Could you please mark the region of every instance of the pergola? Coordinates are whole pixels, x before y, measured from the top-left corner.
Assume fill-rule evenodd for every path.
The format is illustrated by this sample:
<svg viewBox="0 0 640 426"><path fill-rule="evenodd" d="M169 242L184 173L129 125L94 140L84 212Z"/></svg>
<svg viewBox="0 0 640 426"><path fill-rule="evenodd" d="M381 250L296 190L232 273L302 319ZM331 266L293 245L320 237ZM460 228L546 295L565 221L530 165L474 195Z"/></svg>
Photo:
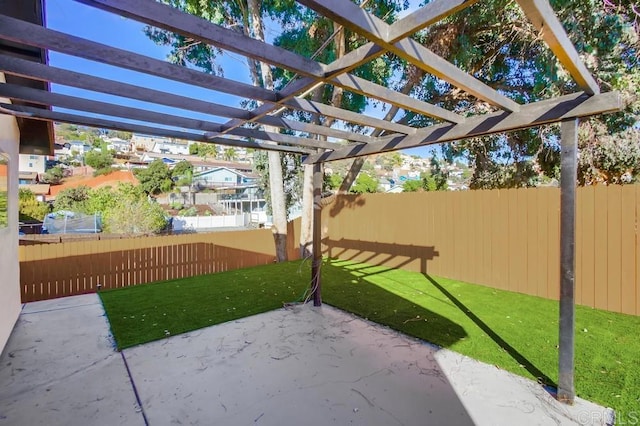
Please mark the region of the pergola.
<svg viewBox="0 0 640 426"><path fill-rule="evenodd" d="M558 399L571 403L575 395L573 382L575 194L577 163L577 134L579 118L620 110L623 105L617 92L601 93L597 83L586 68L547 0L516 0L524 13L576 84L578 92L533 103L519 104L436 54L413 39L415 33L477 2L473 0L434 0L398 21L388 24L349 0L298 0L305 6L367 39L367 43L326 65L279 47L259 41L152 0L75 0L81 3L101 9L293 72L298 76L282 90L275 91L202 72L42 27L10 16L0 15L0 72L34 81L59 84L225 118L225 122L208 121L65 95L24 85L7 83L0 85L0 97L12 99L12 103L0 103L0 112L25 119L61 122L232 146L284 152L305 155L304 164L314 164L314 258L312 275L315 305L320 305L320 226L322 162L351 158L561 122L561 271L559 381ZM388 52L492 106L494 113L467 117L358 77L351 71ZM249 110L214 103L47 65L39 62L36 53L43 49L54 51L256 101L259 107ZM326 83L434 119L438 124L418 128L388 121L307 99L309 93ZM282 116L285 110L295 110L334 118L383 132L385 136L373 136L289 119ZM287 134L261 129L261 125L287 130ZM53 111L51 107L70 109L80 113ZM347 146L330 140L348 140Z"/></svg>

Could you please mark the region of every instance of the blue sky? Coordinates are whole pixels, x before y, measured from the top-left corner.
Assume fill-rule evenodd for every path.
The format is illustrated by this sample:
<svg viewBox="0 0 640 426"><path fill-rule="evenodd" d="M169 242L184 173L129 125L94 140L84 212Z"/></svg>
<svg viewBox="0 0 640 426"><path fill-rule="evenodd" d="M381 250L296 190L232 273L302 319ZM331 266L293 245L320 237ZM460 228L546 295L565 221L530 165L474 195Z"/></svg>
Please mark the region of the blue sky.
<svg viewBox="0 0 640 426"><path fill-rule="evenodd" d="M135 21L102 11L71 0L48 0L46 14L47 26L52 29L158 59L165 59L170 51L167 47L157 45L147 38L143 31L144 25ZM213 91L114 67L83 59L50 51L49 55L50 65L133 84L222 104L239 107L240 98ZM66 94L184 116L220 122L224 122L228 119L189 111L149 104L139 101L58 85L52 85L52 91ZM225 77L249 83L249 76L246 64L239 55L225 53L220 63L224 69ZM405 152L422 156L426 156L430 150L425 147L412 149ZM385 112L370 108L366 113L375 116L382 116ZM273 35L275 31L267 27L266 33Z"/></svg>

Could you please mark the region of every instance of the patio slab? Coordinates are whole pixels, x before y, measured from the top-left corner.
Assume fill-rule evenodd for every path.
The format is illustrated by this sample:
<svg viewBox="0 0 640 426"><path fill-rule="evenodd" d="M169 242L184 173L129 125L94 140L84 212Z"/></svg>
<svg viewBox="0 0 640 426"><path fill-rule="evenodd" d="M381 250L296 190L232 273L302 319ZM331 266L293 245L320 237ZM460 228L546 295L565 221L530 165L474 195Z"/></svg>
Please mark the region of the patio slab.
<svg viewBox="0 0 640 426"><path fill-rule="evenodd" d="M330 424L369 425L543 425L606 424L611 415L608 410L580 399L571 407L559 403L538 384L447 350L432 346L325 305L321 308L299 307L278 310L177 336L125 350L125 354L150 424L291 425L325 425Z"/></svg>
<svg viewBox="0 0 640 426"><path fill-rule="evenodd" d="M97 295L84 295L26 304L0 359L0 425L145 425L144 420L133 391L121 354L115 351L102 305Z"/></svg>
<svg viewBox="0 0 640 426"><path fill-rule="evenodd" d="M240 425L471 425L534 425L605 424L612 418L609 410L579 399L573 407L560 404L538 384L447 350L430 345L325 305L321 308L302 306L278 310L180 335L125 350L122 354L115 351L101 303L95 294L27 304L0 359L0 425L165 425L169 424ZM141 407L137 404L136 389L141 401Z"/></svg>

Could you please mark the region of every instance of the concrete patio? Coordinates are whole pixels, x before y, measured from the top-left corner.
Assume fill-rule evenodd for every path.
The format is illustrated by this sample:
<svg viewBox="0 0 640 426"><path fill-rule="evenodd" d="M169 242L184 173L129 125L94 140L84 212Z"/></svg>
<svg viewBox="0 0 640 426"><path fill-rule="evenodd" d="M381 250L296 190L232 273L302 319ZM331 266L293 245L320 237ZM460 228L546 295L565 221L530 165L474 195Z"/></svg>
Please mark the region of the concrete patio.
<svg viewBox="0 0 640 426"><path fill-rule="evenodd" d="M214 425L311 425L342 424L367 425L535 425L608 424L612 418L610 410L580 399L572 407L560 404L538 384L447 350L432 346L327 306L318 309L307 306L279 310L215 326L117 352L114 347L102 306L96 294L26 304L0 361L0 425L145 425L193 424Z"/></svg>

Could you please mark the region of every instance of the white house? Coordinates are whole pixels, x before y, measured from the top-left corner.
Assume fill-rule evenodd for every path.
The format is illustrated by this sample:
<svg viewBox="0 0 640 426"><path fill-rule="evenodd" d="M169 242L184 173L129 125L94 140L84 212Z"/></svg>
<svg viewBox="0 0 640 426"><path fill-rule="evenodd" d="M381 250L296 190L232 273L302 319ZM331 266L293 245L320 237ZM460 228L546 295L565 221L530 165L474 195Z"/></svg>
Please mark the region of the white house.
<svg viewBox="0 0 640 426"><path fill-rule="evenodd" d="M161 141L156 141L151 150L151 152L163 154L182 155L189 155L189 145L185 143L181 143L168 140L159 140Z"/></svg>
<svg viewBox="0 0 640 426"><path fill-rule="evenodd" d="M45 172L46 168L46 164L47 156L42 155L24 154L19 154L19 173L35 173L40 174Z"/></svg>
<svg viewBox="0 0 640 426"><path fill-rule="evenodd" d="M132 145L130 141L125 140L115 137L113 138L105 138L105 142L107 142L107 149L116 151L118 153L128 153L132 151L131 147Z"/></svg>

